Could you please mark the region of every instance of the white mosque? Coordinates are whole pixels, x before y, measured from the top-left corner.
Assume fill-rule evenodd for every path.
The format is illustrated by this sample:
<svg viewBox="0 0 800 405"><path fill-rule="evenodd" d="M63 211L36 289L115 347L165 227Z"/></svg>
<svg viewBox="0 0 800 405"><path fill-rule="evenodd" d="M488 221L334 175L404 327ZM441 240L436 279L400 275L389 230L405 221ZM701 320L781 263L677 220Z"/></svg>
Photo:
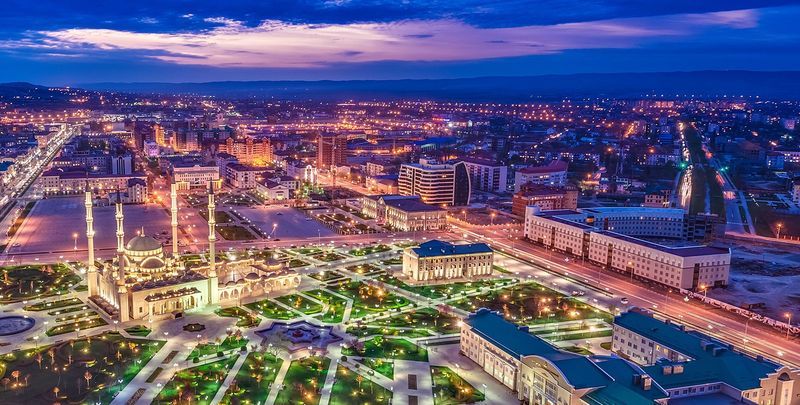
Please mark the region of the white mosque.
<svg viewBox="0 0 800 405"><path fill-rule="evenodd" d="M255 297L275 291L293 289L300 285L300 276L276 259L258 260L250 258L239 260L223 260L218 265L215 248L215 199L213 184L208 185L208 217L209 233L208 265L188 269L178 253L178 219L177 188L174 182L171 186L171 210L172 254L165 253L161 242L142 233L125 243L123 224L124 219L122 203L116 202L117 249L115 258L101 263L95 261L93 215L93 195L89 188L85 193L85 199L88 251L87 270L89 298L110 315L122 322L133 320L151 321L181 317L184 312L214 304L223 304L246 297Z"/></svg>

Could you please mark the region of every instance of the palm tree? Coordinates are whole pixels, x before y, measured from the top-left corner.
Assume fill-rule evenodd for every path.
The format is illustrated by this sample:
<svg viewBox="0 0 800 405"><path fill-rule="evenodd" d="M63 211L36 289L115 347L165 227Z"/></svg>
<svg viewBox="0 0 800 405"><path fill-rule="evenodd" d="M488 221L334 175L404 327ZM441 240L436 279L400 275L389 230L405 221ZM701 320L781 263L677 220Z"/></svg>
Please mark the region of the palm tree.
<svg viewBox="0 0 800 405"><path fill-rule="evenodd" d="M362 375L358 374L356 377L356 380L358 384L360 390L361 386L361 385L364 379Z"/></svg>

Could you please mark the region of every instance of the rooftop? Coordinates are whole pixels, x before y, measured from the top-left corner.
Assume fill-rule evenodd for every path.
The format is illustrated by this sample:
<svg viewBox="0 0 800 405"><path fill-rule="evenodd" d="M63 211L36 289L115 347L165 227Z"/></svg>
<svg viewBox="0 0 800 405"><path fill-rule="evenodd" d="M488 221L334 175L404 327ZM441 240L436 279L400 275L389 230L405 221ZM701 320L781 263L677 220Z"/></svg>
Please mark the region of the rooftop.
<svg viewBox="0 0 800 405"><path fill-rule="evenodd" d="M681 363L664 362L644 368L662 387L669 388L718 382L726 384L740 390L754 389L760 386L760 379L782 367L768 360L754 358L735 351L728 345L696 331L686 331L679 325L660 321L641 311L633 310L615 317L615 324L688 356L692 359ZM673 364L683 364L683 372L679 373L664 374L664 366Z"/></svg>
<svg viewBox="0 0 800 405"><path fill-rule="evenodd" d="M568 163L564 161L558 160L554 160L547 165L539 166L533 166L524 168L519 170L519 172L526 174L548 173L566 171L568 168Z"/></svg>
<svg viewBox="0 0 800 405"><path fill-rule="evenodd" d="M624 241L637 244L642 246L660 251L666 253L681 257L688 257L709 255L716 254L729 254L730 252L729 248L724 248L709 246L697 246L675 247L667 246L614 232L608 231L597 231L596 233Z"/></svg>
<svg viewBox="0 0 800 405"><path fill-rule="evenodd" d="M420 257L429 257L466 254L491 253L494 251L485 243L480 243L457 245L452 244L442 241L436 240L432 240L421 244L417 247L411 249Z"/></svg>

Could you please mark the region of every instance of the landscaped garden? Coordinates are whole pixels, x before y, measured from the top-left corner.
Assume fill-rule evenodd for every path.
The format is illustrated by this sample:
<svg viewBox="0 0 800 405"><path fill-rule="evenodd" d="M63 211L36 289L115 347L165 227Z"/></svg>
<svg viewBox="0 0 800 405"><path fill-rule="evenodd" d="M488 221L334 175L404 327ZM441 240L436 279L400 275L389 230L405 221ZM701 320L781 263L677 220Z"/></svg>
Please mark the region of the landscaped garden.
<svg viewBox="0 0 800 405"><path fill-rule="evenodd" d="M197 345L193 350L187 358L194 361L204 356L213 355L221 356L219 355L230 350L239 350L247 345L248 340L242 336L241 332L231 333L222 340L211 343L202 343Z"/></svg>
<svg viewBox="0 0 800 405"><path fill-rule="evenodd" d="M275 298L278 301L296 310L305 314L314 314L323 311L323 305L297 294L291 294Z"/></svg>
<svg viewBox="0 0 800 405"><path fill-rule="evenodd" d="M346 331L347 333L360 338L376 335L396 337L414 338L429 337L433 334L426 329L414 328L405 328L401 329L385 327L372 327L363 325L361 326L354 326L348 327Z"/></svg>
<svg viewBox="0 0 800 405"><path fill-rule="evenodd" d="M375 245L366 246L362 248L358 248L350 250L349 254L353 256L364 256L376 253L384 252L389 251L392 249L390 246L383 244Z"/></svg>
<svg viewBox="0 0 800 405"><path fill-rule="evenodd" d="M8 404L17 403L109 403L114 395L122 390L163 345L163 341L125 338L117 333L108 332L103 334L23 351L15 351L0 357L0 380L4 388L0 391L0 403Z"/></svg>
<svg viewBox="0 0 800 405"><path fill-rule="evenodd" d="M43 301L33 304L28 305L23 308L28 311L34 311L55 310L81 304L84 303L76 297L74 298L70 298L54 301ZM50 315L55 314L49 312Z"/></svg>
<svg viewBox="0 0 800 405"><path fill-rule="evenodd" d="M337 368L335 381L331 389L331 395L329 404L334 405L368 404L373 403L381 404L386 403L391 403L392 396L392 392L378 384L340 365Z"/></svg>
<svg viewBox="0 0 800 405"><path fill-rule="evenodd" d="M143 325L135 325L124 329L125 331L131 335L140 337L144 337L148 336L151 332L151 329L148 328Z"/></svg>
<svg viewBox="0 0 800 405"><path fill-rule="evenodd" d="M397 278L387 275L381 275L377 280L406 290L424 297L435 299L446 297L453 297L459 294L474 292L486 288L494 288L512 284L514 281L510 279L492 279L434 285L420 286L416 286L410 285Z"/></svg>
<svg viewBox="0 0 800 405"><path fill-rule="evenodd" d="M382 271L380 268L372 264L367 263L365 264L353 265L345 267L346 270L356 273L360 275L370 275Z"/></svg>
<svg viewBox="0 0 800 405"><path fill-rule="evenodd" d="M269 387L274 381L283 362L284 361L268 353L250 353L243 363L231 385L227 390L220 403L225 405L230 404L264 404L268 396L270 391Z"/></svg>
<svg viewBox="0 0 800 405"><path fill-rule="evenodd" d="M0 303L10 303L53 296L68 293L70 288L80 282L81 278L75 274L65 265L60 263L51 265L31 265L9 266L0 268Z"/></svg>
<svg viewBox="0 0 800 405"><path fill-rule="evenodd" d="M353 342L342 348L342 354L351 356L418 361L427 362L428 358L427 350L405 339L399 338L388 338L377 336L363 342L359 341Z"/></svg>
<svg viewBox="0 0 800 405"><path fill-rule="evenodd" d="M233 218L225 211L215 211L215 219L217 224L229 223L233 222ZM207 210L205 211L200 211L199 215L205 220L208 221L208 214Z"/></svg>
<svg viewBox="0 0 800 405"><path fill-rule="evenodd" d="M308 276L322 282L326 282L331 280L341 278L345 276L337 271L319 271L321 272L309 274Z"/></svg>
<svg viewBox="0 0 800 405"><path fill-rule="evenodd" d="M378 319L369 322L369 326L398 327L408 327L418 329L424 329L443 334L451 334L460 332L460 327L458 323L458 318L441 312L432 308L419 308L387 318Z"/></svg>
<svg viewBox="0 0 800 405"><path fill-rule="evenodd" d="M269 299L263 300L251 303L245 304L245 307L255 311L266 318L271 319L288 320L299 316L298 314L277 304Z"/></svg>
<svg viewBox="0 0 800 405"><path fill-rule="evenodd" d="M347 302L346 300L324 290L317 289L304 292L304 294L311 296L328 305L327 310L322 314L315 316L323 322L333 323L337 323L342 321Z"/></svg>
<svg viewBox="0 0 800 405"><path fill-rule="evenodd" d="M478 390L462 378L451 369L446 367L431 366L431 374L433 383L434 405L450 405L472 403L477 403L485 400L485 394Z"/></svg>
<svg viewBox="0 0 800 405"><path fill-rule="evenodd" d="M611 320L611 316L589 305L565 296L555 291L535 283L524 283L451 302L449 304L455 307L472 312L483 307L502 313L506 318L516 323L533 324L595 318L601 318Z"/></svg>
<svg viewBox="0 0 800 405"><path fill-rule="evenodd" d="M168 404L174 403L179 404L184 403L204 405L210 404L236 360L238 356L233 356L217 361L178 371L164 387L153 402L157 404L163 403Z"/></svg>
<svg viewBox="0 0 800 405"><path fill-rule="evenodd" d="M292 361L283 382L285 387L278 395L275 402L277 404L293 404L314 405L319 403L320 399L320 390L324 384L331 359L324 357L313 356L297 360Z"/></svg>
<svg viewBox="0 0 800 405"><path fill-rule="evenodd" d="M346 258L342 255L334 252L326 252L324 253L319 253L312 256L314 259L325 262L331 262L341 260Z"/></svg>
<svg viewBox="0 0 800 405"><path fill-rule="evenodd" d="M288 261L288 267L291 268L303 267L309 265L309 263L303 260L294 258Z"/></svg>
<svg viewBox="0 0 800 405"><path fill-rule="evenodd" d="M386 377L393 380L394 378L394 362L382 359L366 358L362 358L355 360L358 362Z"/></svg>
<svg viewBox="0 0 800 405"><path fill-rule="evenodd" d="M77 334L81 331L107 325L107 322L102 318L96 312L92 311L91 316L87 318L80 318L80 320L75 319L75 322L66 322L67 320L60 324L47 329L45 333L48 336L54 336L74 332Z"/></svg>
<svg viewBox="0 0 800 405"><path fill-rule="evenodd" d="M224 317L228 317L239 318L235 325L239 327L249 328L256 326L260 323L260 318L257 316L252 314L246 310L240 307L230 307L226 308L221 308L214 311L219 316Z"/></svg>
<svg viewBox="0 0 800 405"><path fill-rule="evenodd" d="M226 240L251 240L256 239L256 236L251 233L250 231L243 227L238 225L226 225L222 226L217 226L216 229L219 234Z"/></svg>
<svg viewBox="0 0 800 405"><path fill-rule="evenodd" d="M387 292L384 288L372 286L356 281L342 281L329 289L349 298L353 299L353 306L351 314L351 318L359 318L369 314L378 314L390 310L398 309L411 304L406 298Z"/></svg>
<svg viewBox="0 0 800 405"><path fill-rule="evenodd" d="M322 250L319 248L296 248L298 249L294 249L291 251L301 255L310 256L322 253Z"/></svg>

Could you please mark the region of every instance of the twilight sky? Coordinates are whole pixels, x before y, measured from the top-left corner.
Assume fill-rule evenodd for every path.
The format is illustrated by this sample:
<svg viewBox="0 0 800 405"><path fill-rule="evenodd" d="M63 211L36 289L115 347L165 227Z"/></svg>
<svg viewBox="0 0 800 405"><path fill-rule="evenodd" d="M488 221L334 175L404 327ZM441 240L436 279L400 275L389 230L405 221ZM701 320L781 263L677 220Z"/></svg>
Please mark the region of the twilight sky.
<svg viewBox="0 0 800 405"><path fill-rule="evenodd" d="M337 0L225 1L183 0L95 1L5 0L0 20L0 82L19 81L61 85L105 81L145 81L282 80L436 78L588 72L621 72L723 69L769 70L797 70L800 65L800 28L800 1L692 0L651 1L643 0L538 0L444 0L422 1L400 0Z"/></svg>

